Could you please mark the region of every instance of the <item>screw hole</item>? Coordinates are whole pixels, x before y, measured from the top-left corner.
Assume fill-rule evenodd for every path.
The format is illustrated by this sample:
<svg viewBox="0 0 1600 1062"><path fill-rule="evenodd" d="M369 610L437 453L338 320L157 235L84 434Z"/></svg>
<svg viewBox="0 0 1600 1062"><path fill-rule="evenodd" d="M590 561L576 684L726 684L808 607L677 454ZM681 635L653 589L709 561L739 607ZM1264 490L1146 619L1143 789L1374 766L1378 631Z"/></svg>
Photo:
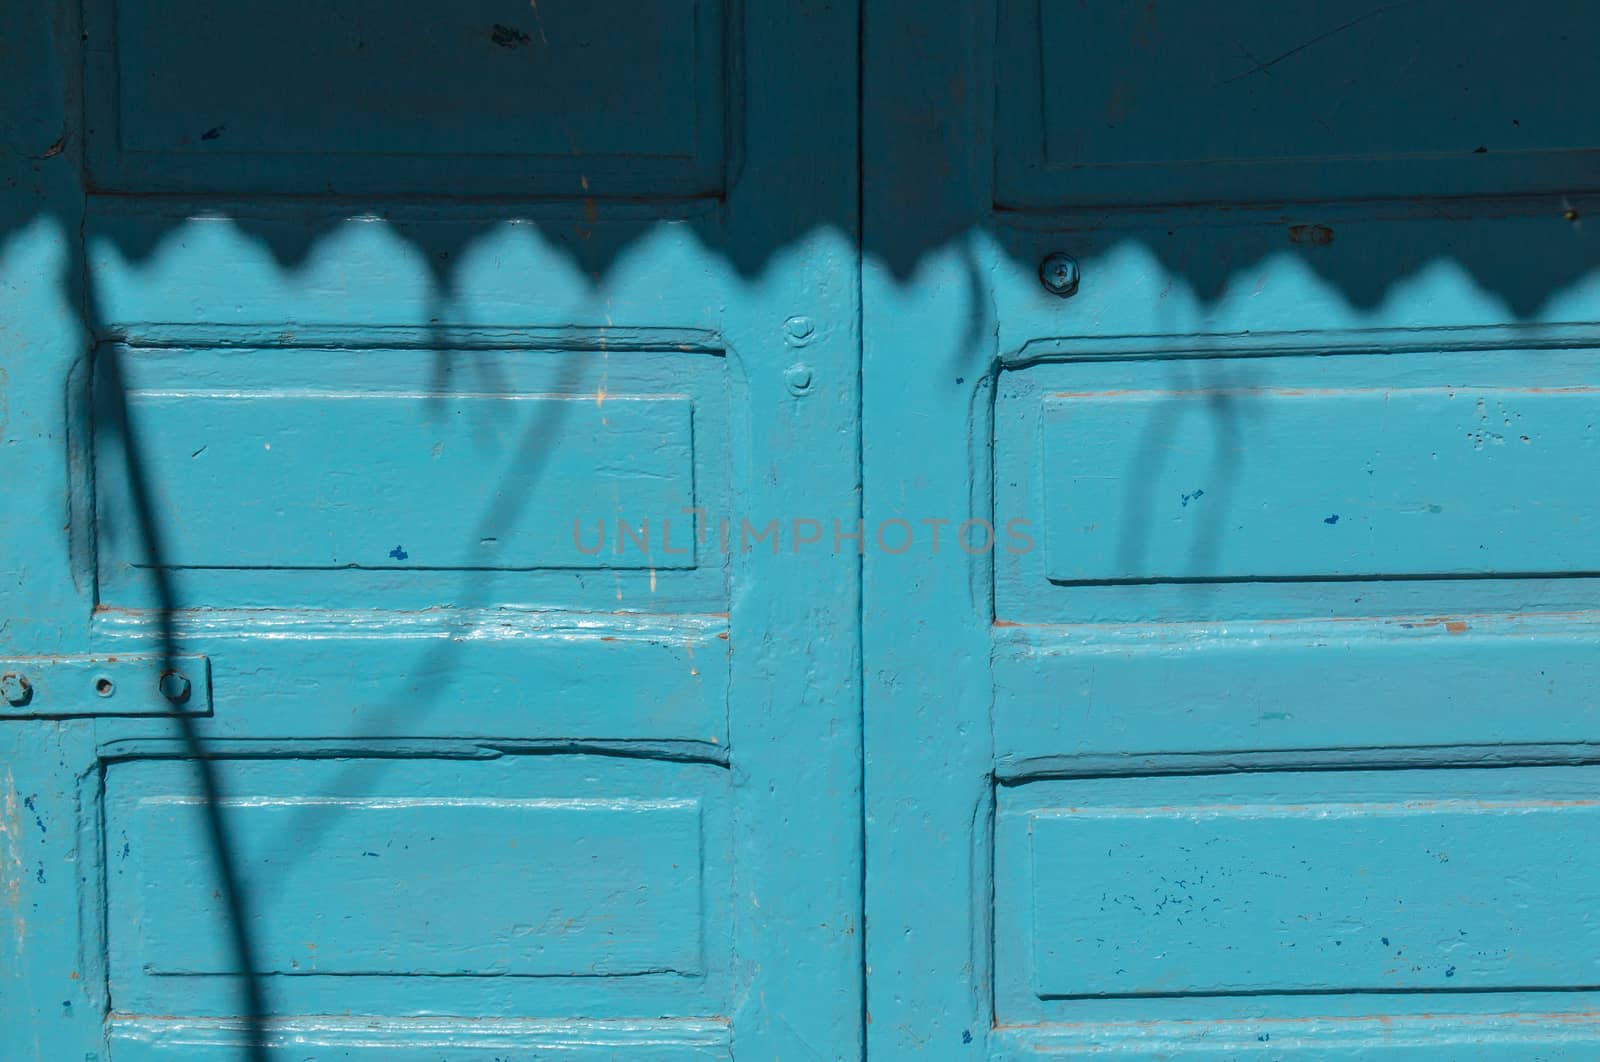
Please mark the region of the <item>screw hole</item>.
<svg viewBox="0 0 1600 1062"><path fill-rule="evenodd" d="M162 674L159 684L160 693L175 705L180 705L188 701L191 691L191 685L187 677L175 669L170 669Z"/></svg>
<svg viewBox="0 0 1600 1062"><path fill-rule="evenodd" d="M115 687L113 682L109 678L101 677L95 680L95 691L101 697L109 697L114 693Z"/></svg>

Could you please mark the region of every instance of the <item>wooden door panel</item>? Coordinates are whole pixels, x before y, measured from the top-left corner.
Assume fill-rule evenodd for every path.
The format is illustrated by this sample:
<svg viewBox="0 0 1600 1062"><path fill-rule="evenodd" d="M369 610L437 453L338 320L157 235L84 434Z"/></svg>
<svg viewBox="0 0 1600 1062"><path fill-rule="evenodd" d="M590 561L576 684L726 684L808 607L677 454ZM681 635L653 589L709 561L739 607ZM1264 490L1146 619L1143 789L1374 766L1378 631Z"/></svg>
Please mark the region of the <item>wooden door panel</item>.
<svg viewBox="0 0 1600 1062"><path fill-rule="evenodd" d="M996 201L1008 207L1339 199L1567 191L1593 169L1597 145L1592 120L1562 103L1590 91L1573 26L1585 8L1569 0L1530 3L1519 20L1441 0L1340 11L1316 2L1240 2L1204 7L1170 0L1143 5L1066 5L1038 0L1001 0L998 10Z"/></svg>
<svg viewBox="0 0 1600 1062"><path fill-rule="evenodd" d="M1599 257L1590 225L1600 127L1564 104L1587 74L1559 74L1575 7L1537 3L1514 29L1491 4L1401 5L1334 13L1324 5L1045 4L1003 0L988 5L868 5L865 69L864 471L868 527L924 527L913 549L866 552L869 1047L873 1057L1018 1058L1110 1051L1134 1057L1584 1057L1595 1046L1593 944L1582 930L1596 670L1596 571L1588 527ZM988 549L935 549L930 529L980 519L996 532Z"/></svg>
<svg viewBox="0 0 1600 1062"><path fill-rule="evenodd" d="M855 5L410 3L339 7L290 1L236 10L98 0L45 6L18 28L20 67L0 63L9 98L36 102L63 138L14 157L7 124L0 256L34 286L0 310L0 384L24 379L25 418L0 413L8 480L37 484L48 518L2 521L7 588L0 675L36 669L40 700L1 719L4 806L28 809L30 834L5 829L5 881L17 915L0 936L0 1024L25 1030L24 1057L137 1059L305 1056L356 1059L855 1057L862 1051L858 556L740 548L741 522L858 516L857 88L848 70L857 60ZM184 667L195 671L187 696L168 695Z"/></svg>
<svg viewBox="0 0 1600 1062"><path fill-rule="evenodd" d="M431 1013L491 1019L557 1006L594 1017L626 1018L644 1004L668 1017L712 1013L726 993L730 958L726 771L712 764L686 768L641 759L480 753L459 759L401 758L371 760L296 757L286 752L278 757L229 763L227 809L238 835L240 872L256 886L256 974L273 980L284 1013L313 1013L321 1001L337 996L355 1013ZM181 760L127 759L107 766L104 795L107 835L115 841L109 878L108 917L113 1006L121 1013L232 1014L236 965L226 937L192 933L196 919L215 923L229 916L209 860L189 772Z"/></svg>
<svg viewBox="0 0 1600 1062"><path fill-rule="evenodd" d="M714 2L552 4L545 8L502 0L447 5L360 3L330 15L320 3L291 0L224 11L200 3L152 4L137 0L96 0L85 7L85 31L93 43L86 62L91 181L98 187L132 192L404 194L433 197L549 195L655 197L717 194L723 190L729 24L736 5Z"/></svg>

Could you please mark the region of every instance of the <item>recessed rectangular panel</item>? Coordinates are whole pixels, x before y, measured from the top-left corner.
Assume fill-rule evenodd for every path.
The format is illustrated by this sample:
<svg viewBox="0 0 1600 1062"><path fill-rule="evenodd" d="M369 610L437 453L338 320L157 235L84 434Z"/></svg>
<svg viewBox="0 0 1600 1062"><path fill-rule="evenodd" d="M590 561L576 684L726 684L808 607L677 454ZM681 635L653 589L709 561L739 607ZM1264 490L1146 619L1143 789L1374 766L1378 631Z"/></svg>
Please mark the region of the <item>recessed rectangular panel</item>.
<svg viewBox="0 0 1600 1062"><path fill-rule="evenodd" d="M1573 470L1600 462L1600 392L1590 386L1558 389L1415 387L1160 389L1147 390L1059 393L1045 398L1041 424L1050 580L1068 583L1143 581L1349 578L1369 575L1467 576L1600 571L1600 497L1573 487Z"/></svg>
<svg viewBox="0 0 1600 1062"><path fill-rule="evenodd" d="M1001 202L1028 205L1121 201L1172 203L1261 198L1284 200L1548 190L1570 191L1594 185L1592 162L1600 133L1594 114L1552 103L1600 90L1580 26L1589 9L1577 0L1533 0L1512 20L1498 4L1444 0L1352 7L1307 0L1262 0L1206 5L1174 0L1141 4L1075 4L1006 0L1001 5L997 113Z"/></svg>
<svg viewBox="0 0 1600 1062"><path fill-rule="evenodd" d="M145 457L170 477L164 503L170 528L164 560L169 567L244 568L692 568L695 538L682 526L677 543L640 539L633 549L616 550L616 521L679 514L693 505L692 402L685 396L445 396L361 394L141 392L130 395L130 414ZM525 500L517 502L521 478L527 477Z"/></svg>
<svg viewBox="0 0 1600 1062"><path fill-rule="evenodd" d="M996 886L1004 964L1025 963L1030 994L1040 999L1300 993L1540 990L1600 985L1600 965L1588 914L1600 900L1600 807L1593 798L1593 768L1519 769L1153 778L1045 783L1002 792L1002 847ZM1020 990L1023 970L1007 965L1003 974Z"/></svg>
<svg viewBox="0 0 1600 1062"><path fill-rule="evenodd" d="M708 846L722 851L718 809L723 771L717 767L586 758L505 756L495 759L218 760L215 767L227 797L220 806L251 925L255 974L277 978L326 978L326 986L384 981L397 1001L407 985L463 978L600 979L596 984L625 985L646 976L703 981L708 972L708 935L725 933L706 924ZM193 763L180 760L115 762L105 772L113 1004L118 1010L205 1013L185 985L212 983L237 973L239 957L226 926L238 914L218 876ZM447 1011L441 998L426 1009Z"/></svg>
<svg viewBox="0 0 1600 1062"><path fill-rule="evenodd" d="M703 600L703 611L720 611L723 559L701 541L709 514L728 511L730 428L724 359L714 355L651 351L166 350L104 349L98 354L94 468L101 599L131 606L149 594L149 568L181 569L184 603L339 606L513 603L656 608ZM137 520L144 502L160 530L158 556L148 554ZM497 583L490 572L520 573Z"/></svg>
<svg viewBox="0 0 1600 1062"><path fill-rule="evenodd" d="M719 188L724 84L722 10L714 0L657 0L652 3L485 0L451 3L345 3L331 19L325 3L291 0L244 6L138 0L95 0L88 11L92 166L97 182L129 189L540 195L696 194Z"/></svg>
<svg viewBox="0 0 1600 1062"><path fill-rule="evenodd" d="M996 617L1019 622L1203 621L1242 616L1410 616L1523 611L1536 599L1554 612L1593 608L1593 582L1600 569L1600 500L1584 487L1600 455L1600 384L1589 349L1326 353L1298 336L1293 351L1248 357L1174 349L1181 356L1040 363L1001 374L996 400L994 467L996 524L1025 528L1029 540L996 553Z"/></svg>

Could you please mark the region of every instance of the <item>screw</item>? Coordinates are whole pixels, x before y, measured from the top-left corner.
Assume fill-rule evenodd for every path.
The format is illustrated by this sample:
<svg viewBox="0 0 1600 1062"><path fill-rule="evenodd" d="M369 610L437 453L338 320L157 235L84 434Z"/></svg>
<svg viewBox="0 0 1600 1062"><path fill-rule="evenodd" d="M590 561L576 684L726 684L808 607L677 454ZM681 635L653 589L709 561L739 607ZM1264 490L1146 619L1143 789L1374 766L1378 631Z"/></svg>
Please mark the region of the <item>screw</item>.
<svg viewBox="0 0 1600 1062"><path fill-rule="evenodd" d="M25 676L16 672L7 672L0 676L0 695L11 705L15 707L22 707L29 703L33 693L31 684Z"/></svg>
<svg viewBox="0 0 1600 1062"><path fill-rule="evenodd" d="M812 319L803 315L798 315L789 318L785 323L784 328L787 340L791 346L803 346L809 343L815 334L815 325Z"/></svg>
<svg viewBox="0 0 1600 1062"><path fill-rule="evenodd" d="M1080 270L1077 261L1066 253L1055 252L1046 256L1040 263L1039 272L1040 281L1047 291L1061 297L1073 296L1079 288Z"/></svg>
<svg viewBox="0 0 1600 1062"><path fill-rule="evenodd" d="M188 701L191 694L191 682L182 672L175 670L168 670L162 674L159 684L160 692L171 702L176 705L180 705Z"/></svg>
<svg viewBox="0 0 1600 1062"><path fill-rule="evenodd" d="M804 363L796 363L788 368L785 372L785 381L790 392L798 397L810 390L813 379L812 369Z"/></svg>

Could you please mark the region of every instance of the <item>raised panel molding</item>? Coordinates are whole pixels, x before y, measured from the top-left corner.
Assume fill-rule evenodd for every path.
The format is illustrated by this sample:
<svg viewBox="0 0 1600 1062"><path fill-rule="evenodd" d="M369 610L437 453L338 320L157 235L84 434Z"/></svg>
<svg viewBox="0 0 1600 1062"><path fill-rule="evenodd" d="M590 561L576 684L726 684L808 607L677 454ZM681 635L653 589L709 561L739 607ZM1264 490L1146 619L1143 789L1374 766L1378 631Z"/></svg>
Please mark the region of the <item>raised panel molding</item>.
<svg viewBox="0 0 1600 1062"><path fill-rule="evenodd" d="M1325 200L1579 191L1593 186L1600 130L1589 113L1549 104L1583 91L1573 77L1594 77L1581 33L1571 33L1574 6L1562 0L1531 0L1512 21L1491 6L1433 0L1355 11L1307 0L1228 3L1067 4L1033 0L1001 0L998 17L996 204L1010 209L1053 209L1072 205Z"/></svg>
<svg viewBox="0 0 1600 1062"><path fill-rule="evenodd" d="M730 886L727 770L719 765L606 755L508 754L462 758L392 751L387 755L314 756L310 745L297 756L281 746L276 756L212 761L228 793L220 808L232 836L236 873L252 919L256 977L272 982L272 995L288 1013L317 1013L334 997L353 1013L539 1016L550 1004L599 1017L686 1017L719 1013L727 990ZM111 1004L120 1013L226 1017L232 1013L236 957L223 926L241 914L224 906L191 765L184 759L122 759L105 764L104 801Z"/></svg>
<svg viewBox="0 0 1600 1062"><path fill-rule="evenodd" d="M602 348L455 350L308 348L118 348L127 418L164 525L162 567L181 572L185 605L341 607L526 604L641 611L725 612L727 556L704 543L707 515L731 511L732 402L726 359L716 353ZM135 608L148 601L151 563L128 530L134 507L122 469L126 441L116 427L115 396L102 392L94 446L98 581L104 603Z"/></svg>
<svg viewBox="0 0 1600 1062"><path fill-rule="evenodd" d="M996 617L1003 622L1174 622L1249 617L1426 615L1520 610L1533 593L1549 612L1593 607L1600 554L1593 549L1600 513L1585 492L1569 490L1560 460L1599 448L1596 379L1587 349L1350 351L1334 356L1343 337L1306 336L1295 348L1257 353L1222 340L1203 357L1136 356L1037 363L1001 372L995 398L993 482L997 515L1029 522L1037 549L996 554Z"/></svg>
<svg viewBox="0 0 1600 1062"><path fill-rule="evenodd" d="M1064 1019L1093 1007L1112 1019L1123 1002L1206 999L1212 1016L1286 1016L1309 1007L1314 1014L1437 1011L1437 998L1416 1007L1406 997L1426 993L1496 995L1595 991L1600 975L1586 913L1597 900L1591 767L1537 767L1494 770L1296 772L1040 781L999 789L995 886L998 1017L1001 1023Z"/></svg>
<svg viewBox="0 0 1600 1062"><path fill-rule="evenodd" d="M335 19L315 0L278 0L266 5L220 6L193 1L91 0L85 8L90 177L99 189L124 192L482 195L525 197L676 197L714 195L723 188L729 13L719 0L526 4L515 0L469 0L452 4L359 2L342 4ZM624 20L630 32L612 32Z"/></svg>

